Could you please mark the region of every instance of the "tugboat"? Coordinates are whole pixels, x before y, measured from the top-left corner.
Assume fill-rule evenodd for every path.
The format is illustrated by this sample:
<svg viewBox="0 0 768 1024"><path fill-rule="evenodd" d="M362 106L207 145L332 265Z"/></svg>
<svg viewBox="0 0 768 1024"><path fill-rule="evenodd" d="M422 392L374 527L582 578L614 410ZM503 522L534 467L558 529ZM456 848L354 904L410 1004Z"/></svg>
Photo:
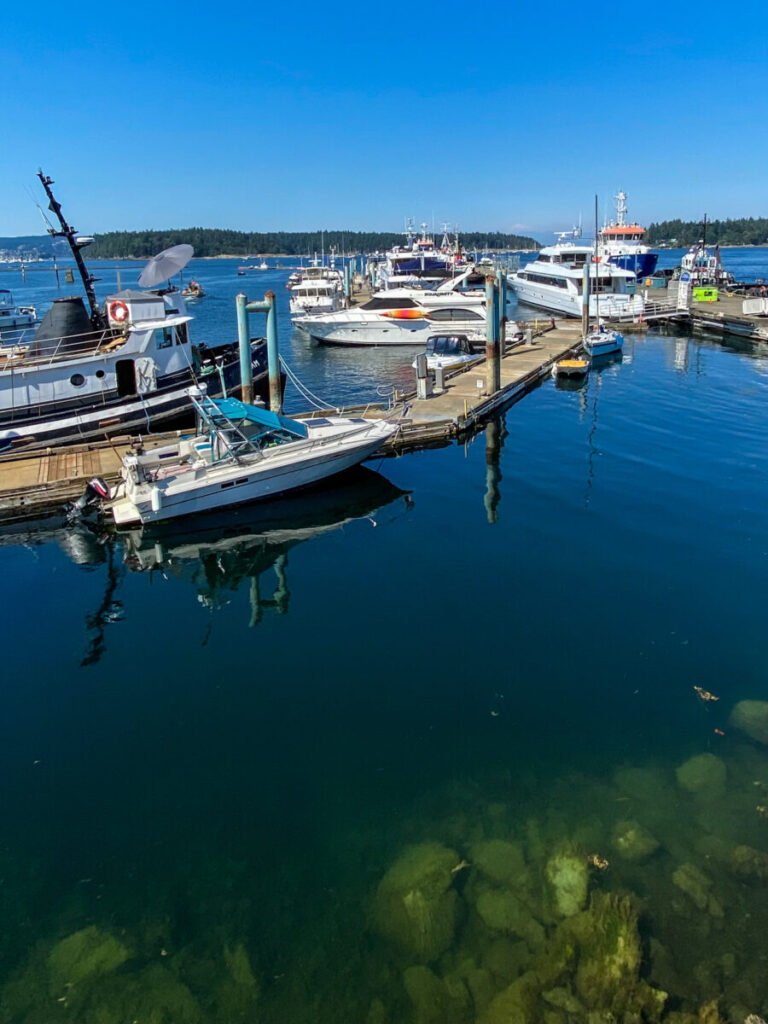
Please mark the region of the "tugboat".
<svg viewBox="0 0 768 1024"><path fill-rule="evenodd" d="M168 428L190 417L188 387L205 382L212 397L230 396L239 390L238 344L193 345L189 336L190 316L180 292L166 282L188 262L193 253L192 246L174 246L149 261L138 281L146 290L124 290L108 296L100 306L94 291L95 278L88 271L81 251L90 241L69 225L52 191L53 180L39 171L38 176L61 228L50 233L68 241L83 285L88 308L80 295L55 299L38 328L5 333L0 351L0 447L19 446L35 447L75 441L102 440L106 435ZM266 341L252 341L254 394L263 399L268 393Z"/></svg>
<svg viewBox="0 0 768 1024"><path fill-rule="evenodd" d="M729 287L735 284L734 275L723 268L719 245L716 244L713 248L707 248L706 241L707 215L705 214L702 226L702 237L681 259L681 272L688 272L693 286L725 287Z"/></svg>
<svg viewBox="0 0 768 1024"><path fill-rule="evenodd" d="M638 280L652 276L656 268L658 255L642 242L646 234L646 228L636 223L626 224L626 193L620 191L615 198L617 202L617 219L600 229L600 243L598 247L598 256L612 264L636 274Z"/></svg>

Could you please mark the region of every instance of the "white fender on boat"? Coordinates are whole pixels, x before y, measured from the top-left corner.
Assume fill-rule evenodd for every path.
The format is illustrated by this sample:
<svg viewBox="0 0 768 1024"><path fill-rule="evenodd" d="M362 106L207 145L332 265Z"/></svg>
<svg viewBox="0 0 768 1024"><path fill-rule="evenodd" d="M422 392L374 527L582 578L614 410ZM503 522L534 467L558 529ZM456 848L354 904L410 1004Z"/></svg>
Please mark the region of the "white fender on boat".
<svg viewBox="0 0 768 1024"><path fill-rule="evenodd" d="M162 495L160 490L157 486L151 487L150 496L150 503L152 511L156 513L160 511L162 507Z"/></svg>

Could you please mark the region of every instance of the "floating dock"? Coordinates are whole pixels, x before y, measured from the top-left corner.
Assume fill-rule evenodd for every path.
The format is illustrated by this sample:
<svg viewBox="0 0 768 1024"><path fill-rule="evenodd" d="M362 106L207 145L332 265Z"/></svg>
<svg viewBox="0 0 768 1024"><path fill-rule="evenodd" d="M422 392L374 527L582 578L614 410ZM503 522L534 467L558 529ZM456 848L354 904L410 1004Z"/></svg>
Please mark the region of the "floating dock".
<svg viewBox="0 0 768 1024"><path fill-rule="evenodd" d="M421 400L412 395L398 395L403 411L400 431L384 450L387 455L447 442L477 429L486 417L525 394L549 373L552 363L572 351L580 342L580 325L575 321L565 321L552 328L553 321L539 321L530 344L520 343L508 348L501 361L501 389L490 395L485 392L485 359L480 356L476 362L449 375L443 392ZM88 480L98 475L111 485L119 480L122 457L138 439L119 437L108 441L4 455L0 457L0 522L7 523L58 513L67 503L80 497ZM376 419L391 413L383 405L371 405L346 411ZM182 431L141 437L144 447L171 443Z"/></svg>

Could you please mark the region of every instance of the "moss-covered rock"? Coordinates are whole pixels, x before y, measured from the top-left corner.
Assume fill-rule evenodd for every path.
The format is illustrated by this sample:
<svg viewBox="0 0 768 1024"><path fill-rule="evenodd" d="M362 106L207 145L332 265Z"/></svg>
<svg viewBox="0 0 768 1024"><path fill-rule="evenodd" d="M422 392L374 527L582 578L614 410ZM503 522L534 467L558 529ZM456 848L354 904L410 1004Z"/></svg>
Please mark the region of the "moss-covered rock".
<svg viewBox="0 0 768 1024"><path fill-rule="evenodd" d="M422 963L432 962L452 944L456 924L457 906L457 895L452 886L454 879L452 870L460 860L453 850L436 843L424 843L408 848L385 874L378 886L372 909L372 927L379 934Z"/></svg>
<svg viewBox="0 0 768 1024"><path fill-rule="evenodd" d="M588 880L588 870L586 858L578 851L569 847L563 847L550 857L545 868L545 876L555 912L559 917L568 917L574 915L585 906L587 898Z"/></svg>
<svg viewBox="0 0 768 1024"><path fill-rule="evenodd" d="M201 1024L203 1017L200 1007L187 987L167 969L159 965L152 965L139 972L114 975L103 979L101 983L93 988L86 1006L78 1019L78 1024L132 1024L137 1021L141 1024Z"/></svg>
<svg viewBox="0 0 768 1024"><path fill-rule="evenodd" d="M611 841L613 847L622 858L629 861L645 859L654 853L659 847L659 842L651 833L635 820L625 820L617 823L614 828Z"/></svg>
<svg viewBox="0 0 768 1024"><path fill-rule="evenodd" d="M124 963L130 956L127 947L110 933L94 926L90 926L66 937L56 944L48 955L47 962L52 990L69 988L79 985L89 979L111 972Z"/></svg>
<svg viewBox="0 0 768 1024"><path fill-rule="evenodd" d="M526 943L522 940L515 942L507 936L503 936L491 943L484 951L481 962L482 966L488 969L496 980L499 988L509 984L526 971L531 959L531 954Z"/></svg>
<svg viewBox="0 0 768 1024"><path fill-rule="evenodd" d="M440 978L426 966L420 965L407 968L403 975L403 983L413 1009L412 1019L414 1024L463 1024L470 1010L471 1000L467 989L462 979L456 976L444 979Z"/></svg>
<svg viewBox="0 0 768 1024"><path fill-rule="evenodd" d="M768 745L768 701L744 700L736 704L731 713L729 721L731 726L745 733L751 738L763 744Z"/></svg>
<svg viewBox="0 0 768 1024"><path fill-rule="evenodd" d="M718 900L711 894L712 882L701 870L691 863L684 863L673 872L672 881L678 888L688 895L699 910L706 911L716 917L723 917L723 910Z"/></svg>
<svg viewBox="0 0 768 1024"><path fill-rule="evenodd" d="M494 998L479 1019L480 1024L537 1024L541 1018L541 1007L538 997L541 985L539 977L530 971L519 978Z"/></svg>
<svg viewBox="0 0 768 1024"><path fill-rule="evenodd" d="M224 946L224 962L226 970L218 973L216 984L211 993L211 1000L217 1020L226 1021L230 1024L250 1020L260 994L258 982L253 972L249 956L243 944L239 943L231 947Z"/></svg>
<svg viewBox="0 0 768 1024"><path fill-rule="evenodd" d="M740 845L733 850L730 859L730 865L735 874L742 878L763 882L768 881L768 854L764 852L745 845Z"/></svg>
<svg viewBox="0 0 768 1024"><path fill-rule="evenodd" d="M482 875L494 882L506 885L514 889L525 887L528 881L528 874L521 844L499 839L495 839L476 844L471 848L470 855L472 863Z"/></svg>
<svg viewBox="0 0 768 1024"><path fill-rule="evenodd" d="M727 776L727 770L724 762L714 754L704 753L690 758L676 769L677 783L685 790L698 796L715 798L720 796L724 793Z"/></svg>
<svg viewBox="0 0 768 1024"><path fill-rule="evenodd" d="M568 1013L584 1015L585 1011L583 1005L570 989L565 987L557 987L542 993L542 998L551 1005Z"/></svg>
<svg viewBox="0 0 768 1024"><path fill-rule="evenodd" d="M489 929L518 936L526 941L530 948L537 949L543 944L545 936L543 927L512 891L491 887L483 887L477 893L476 908L480 917Z"/></svg>

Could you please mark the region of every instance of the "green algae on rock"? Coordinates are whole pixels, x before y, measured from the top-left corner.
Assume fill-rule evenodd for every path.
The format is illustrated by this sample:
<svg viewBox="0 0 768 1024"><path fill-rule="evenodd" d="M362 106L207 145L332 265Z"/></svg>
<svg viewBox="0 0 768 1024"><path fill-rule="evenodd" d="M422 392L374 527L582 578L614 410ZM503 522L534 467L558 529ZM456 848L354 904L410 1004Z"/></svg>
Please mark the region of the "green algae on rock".
<svg viewBox="0 0 768 1024"><path fill-rule="evenodd" d="M757 742L768 745L768 701L744 700L737 703L731 713L729 720L731 726L743 732Z"/></svg>
<svg viewBox="0 0 768 1024"><path fill-rule="evenodd" d="M543 943L545 935L543 927L515 894L507 890L489 887L481 887L478 892L475 906L480 917L489 929L518 936L526 941L530 949L536 949Z"/></svg>
<svg viewBox="0 0 768 1024"><path fill-rule="evenodd" d="M47 961L52 989L61 989L72 987L92 978L112 971L124 963L130 956L128 949L110 933L93 926L89 926L64 938L54 946L49 955Z"/></svg>
<svg viewBox="0 0 768 1024"><path fill-rule="evenodd" d="M403 983L413 1007L413 1024L464 1024L470 1013L471 1001L469 993L463 981L455 976L442 979L427 967L420 965L407 968L403 975Z"/></svg>
<svg viewBox="0 0 768 1024"><path fill-rule="evenodd" d="M768 853L761 851L745 845L741 845L733 849L730 860L730 865L735 874L742 878L763 882L768 881Z"/></svg>
<svg viewBox="0 0 768 1024"><path fill-rule="evenodd" d="M714 797L721 796L725 789L727 770L725 764L722 759L711 753L704 753L690 758L676 769L677 783L685 790L696 795L703 795L707 797Z"/></svg>
<svg viewBox="0 0 768 1024"><path fill-rule="evenodd" d="M724 912L720 903L710 892L713 882L701 870L691 863L684 863L673 872L672 879L676 886L689 896L699 910L705 910L713 916L722 917Z"/></svg>
<svg viewBox="0 0 768 1024"><path fill-rule="evenodd" d="M529 879L521 844L501 839L493 839L473 845L470 851L471 861L478 871L493 882L506 884L512 888L525 887Z"/></svg>
<svg viewBox="0 0 768 1024"><path fill-rule="evenodd" d="M372 909L372 927L379 935L395 944L405 953L413 955L420 963L428 963L434 960L451 945L455 931L457 910L457 893L452 888L454 877L452 870L460 860L453 850L436 843L427 842L408 848L387 871L378 886Z"/></svg>
<svg viewBox="0 0 768 1024"><path fill-rule="evenodd" d="M548 859L545 869L545 874L556 913L561 917L570 917L583 908L587 901L588 871L586 857L569 847L563 847Z"/></svg>
<svg viewBox="0 0 768 1024"><path fill-rule="evenodd" d="M659 847L659 842L651 833L635 820L625 820L617 823L614 828L611 842L613 847L621 857L627 860L638 860L646 858L653 854Z"/></svg>

